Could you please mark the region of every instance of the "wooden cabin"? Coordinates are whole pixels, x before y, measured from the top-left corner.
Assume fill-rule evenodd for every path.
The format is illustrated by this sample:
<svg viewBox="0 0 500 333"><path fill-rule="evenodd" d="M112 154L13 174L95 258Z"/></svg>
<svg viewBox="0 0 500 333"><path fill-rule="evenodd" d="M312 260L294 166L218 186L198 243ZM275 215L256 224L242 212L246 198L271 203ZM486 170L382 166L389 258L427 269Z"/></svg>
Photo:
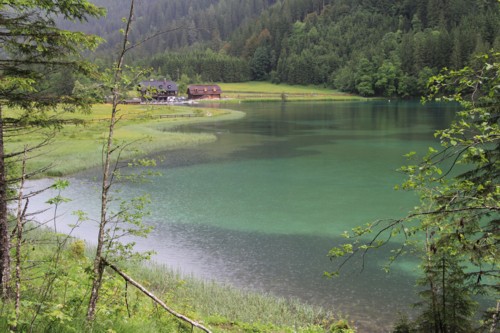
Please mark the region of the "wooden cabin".
<svg viewBox="0 0 500 333"><path fill-rule="evenodd" d="M221 88L217 85L190 85L187 91L188 99L220 99L221 97L222 92Z"/></svg>
<svg viewBox="0 0 500 333"><path fill-rule="evenodd" d="M178 95L178 87L176 83L172 81L164 80L150 80L140 82L138 89L141 94L141 98L142 102L151 101L162 102L166 102L169 97L174 97Z"/></svg>

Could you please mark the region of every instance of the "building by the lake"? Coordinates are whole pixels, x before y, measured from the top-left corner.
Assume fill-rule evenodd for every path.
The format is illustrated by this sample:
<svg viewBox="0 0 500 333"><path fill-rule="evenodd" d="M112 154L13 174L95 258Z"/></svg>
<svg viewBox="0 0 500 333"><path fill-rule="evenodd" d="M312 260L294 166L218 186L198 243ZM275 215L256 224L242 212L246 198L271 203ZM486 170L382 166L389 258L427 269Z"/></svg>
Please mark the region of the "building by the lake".
<svg viewBox="0 0 500 333"><path fill-rule="evenodd" d="M188 99L220 99L221 97L222 92L221 87L215 84L211 84L213 85L191 85L189 86L187 91Z"/></svg>
<svg viewBox="0 0 500 333"><path fill-rule="evenodd" d="M154 101L157 102L164 102L168 101L169 97L176 97L178 94L178 87L175 82L164 79L165 80L153 80L143 81L139 83L138 89L141 94L141 98L142 102Z"/></svg>

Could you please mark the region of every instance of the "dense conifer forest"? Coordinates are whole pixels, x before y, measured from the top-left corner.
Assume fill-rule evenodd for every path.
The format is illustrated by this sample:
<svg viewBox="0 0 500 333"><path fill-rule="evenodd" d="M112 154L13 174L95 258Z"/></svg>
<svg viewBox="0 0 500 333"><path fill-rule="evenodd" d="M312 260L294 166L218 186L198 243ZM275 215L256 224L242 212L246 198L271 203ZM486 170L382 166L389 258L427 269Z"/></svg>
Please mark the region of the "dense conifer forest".
<svg viewBox="0 0 500 333"><path fill-rule="evenodd" d="M152 35L160 33L157 37L145 43L131 54L131 60L155 68L155 74L178 79L184 74L205 82L213 81L234 82L250 80L267 80L300 85L317 84L366 96L409 97L418 96L423 92L428 78L444 67L455 69L464 67L476 54L500 48L500 14L497 0L418 0L414 1L335 0L153 0L139 2L132 40L139 41ZM107 17L100 19L99 24L90 24L80 28L104 37L107 41L96 55L102 62L120 40L119 24L125 13L120 0L97 0L94 2L108 9Z"/></svg>

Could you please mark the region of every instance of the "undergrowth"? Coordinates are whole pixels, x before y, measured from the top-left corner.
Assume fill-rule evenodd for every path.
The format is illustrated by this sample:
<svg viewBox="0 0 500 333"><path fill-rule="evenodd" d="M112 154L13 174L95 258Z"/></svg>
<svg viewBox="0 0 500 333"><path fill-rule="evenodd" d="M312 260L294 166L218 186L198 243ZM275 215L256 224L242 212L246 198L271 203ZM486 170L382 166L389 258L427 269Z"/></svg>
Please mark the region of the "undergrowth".
<svg viewBox="0 0 500 333"><path fill-rule="evenodd" d="M99 333L170 332L201 332L169 314L110 270L105 276L95 322L90 326L84 321L90 289L91 262L88 255L92 249L86 249L86 244L80 240L38 229L31 232L26 240L23 253L24 261L19 321L15 321L14 302L0 302L0 332L7 332L16 325L18 332L48 333L85 332ZM306 333L327 332L349 333L354 332L344 320L340 320L322 309L313 307L294 301L238 290L234 288L185 276L166 267L152 263L115 263L175 310L208 327L214 332L302 332ZM57 244L66 239L66 245L59 250Z"/></svg>

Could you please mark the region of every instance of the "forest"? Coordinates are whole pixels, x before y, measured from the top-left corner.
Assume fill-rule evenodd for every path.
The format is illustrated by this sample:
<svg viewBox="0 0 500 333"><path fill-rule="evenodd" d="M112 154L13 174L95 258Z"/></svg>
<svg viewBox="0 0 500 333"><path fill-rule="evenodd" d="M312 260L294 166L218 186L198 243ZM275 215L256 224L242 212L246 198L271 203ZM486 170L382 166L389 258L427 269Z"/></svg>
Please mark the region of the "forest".
<svg viewBox="0 0 500 333"><path fill-rule="evenodd" d="M250 1L224 0L185 1L181 0L163 1L141 1L135 16L135 28L130 39L137 42L154 35L154 40L148 41L130 55L130 60L144 66L152 67L157 75L176 79L184 74L203 82L240 82L250 80L260 80L301 85L319 85L365 96L379 96L408 98L422 95L429 78L443 68L458 69L468 64L474 56L500 47L500 14L497 0L420 0L416 1L330 0L254 0ZM99 62L108 63L107 54L117 46L120 36L118 24L125 13L118 0L100 0L95 3L107 8L107 17L98 19L97 24L83 24L75 28L99 35L107 41L93 56Z"/></svg>

